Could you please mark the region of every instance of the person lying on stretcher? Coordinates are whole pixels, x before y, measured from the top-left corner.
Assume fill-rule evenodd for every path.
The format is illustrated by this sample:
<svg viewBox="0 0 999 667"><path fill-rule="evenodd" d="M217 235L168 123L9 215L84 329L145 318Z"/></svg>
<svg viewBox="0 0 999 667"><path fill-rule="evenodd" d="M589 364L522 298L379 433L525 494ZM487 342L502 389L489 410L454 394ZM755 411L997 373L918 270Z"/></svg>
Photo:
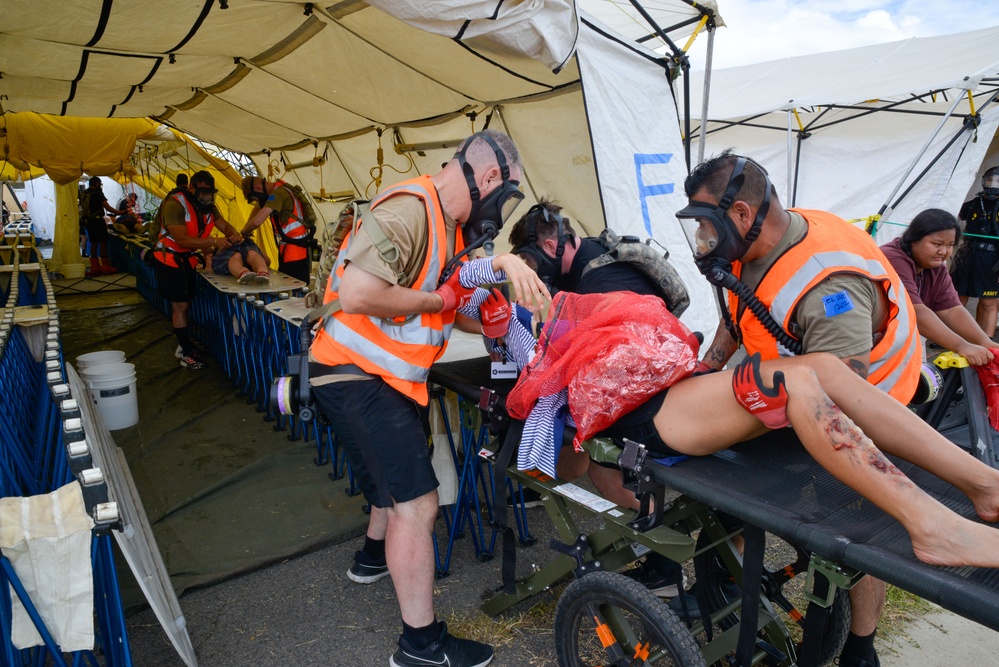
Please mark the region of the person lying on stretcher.
<svg viewBox="0 0 999 667"><path fill-rule="evenodd" d="M600 432L623 434L610 423L629 422L624 436L643 443L655 457L705 456L779 428L791 427L806 449L827 471L900 522L909 533L916 557L926 563L943 566L999 567L999 529L958 515L922 491L884 455L889 453L930 471L967 494L983 521L999 522L999 473L953 444L898 402L858 376L833 355L821 353L761 362L758 356L749 357L734 369L695 376L698 345L695 336L668 312L660 299L619 292L599 295L558 294L554 300L535 352L519 359L527 365L506 403L511 416L520 419L556 414L562 393L577 427L577 443ZM505 339L522 335L523 324L506 313ZM497 337L504 334L494 323L490 330ZM626 419L633 412L643 416L640 420Z"/></svg>

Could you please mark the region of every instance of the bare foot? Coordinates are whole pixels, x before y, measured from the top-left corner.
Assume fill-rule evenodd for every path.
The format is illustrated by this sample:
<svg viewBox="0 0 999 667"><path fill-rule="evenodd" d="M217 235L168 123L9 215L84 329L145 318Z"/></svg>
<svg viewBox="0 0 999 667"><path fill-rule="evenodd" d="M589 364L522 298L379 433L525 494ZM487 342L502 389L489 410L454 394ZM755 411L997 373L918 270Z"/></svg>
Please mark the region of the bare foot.
<svg viewBox="0 0 999 667"><path fill-rule="evenodd" d="M988 522L995 522L999 521L999 471L990 476L996 480L993 485L991 478L987 483L975 486L972 490L968 491L968 495L972 502L979 517Z"/></svg>
<svg viewBox="0 0 999 667"><path fill-rule="evenodd" d="M937 530L927 535L920 536L910 533L915 554L918 559L929 564L941 566L967 566L999 568L999 528L994 527L961 518L952 517L943 530ZM943 528L941 524L936 525Z"/></svg>

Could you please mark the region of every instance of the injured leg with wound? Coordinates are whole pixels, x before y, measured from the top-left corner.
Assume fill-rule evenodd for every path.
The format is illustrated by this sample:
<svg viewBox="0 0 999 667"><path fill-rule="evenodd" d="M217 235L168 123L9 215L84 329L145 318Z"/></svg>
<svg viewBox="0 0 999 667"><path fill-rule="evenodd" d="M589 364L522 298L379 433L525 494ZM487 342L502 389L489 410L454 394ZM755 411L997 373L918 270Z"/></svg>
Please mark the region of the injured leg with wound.
<svg viewBox="0 0 999 667"><path fill-rule="evenodd" d="M900 522L909 532L915 555L922 561L936 565L999 567L999 529L961 517L924 492L902 473L882 452L863 430L829 398L815 373L802 365L787 370L788 415L797 435L810 454L829 472ZM971 462L979 462L955 446L950 452L972 470L957 481L945 478L969 494L982 518L991 521L997 520L996 504L999 500L999 472L981 464L983 470ZM894 433L890 440L896 441L907 437L906 430L919 430L916 423L922 421L884 393L877 392L888 404L897 403L914 421L904 420L906 428ZM970 485L971 479L977 479L982 484ZM891 452L905 459L905 453ZM871 386L862 379L859 385Z"/></svg>

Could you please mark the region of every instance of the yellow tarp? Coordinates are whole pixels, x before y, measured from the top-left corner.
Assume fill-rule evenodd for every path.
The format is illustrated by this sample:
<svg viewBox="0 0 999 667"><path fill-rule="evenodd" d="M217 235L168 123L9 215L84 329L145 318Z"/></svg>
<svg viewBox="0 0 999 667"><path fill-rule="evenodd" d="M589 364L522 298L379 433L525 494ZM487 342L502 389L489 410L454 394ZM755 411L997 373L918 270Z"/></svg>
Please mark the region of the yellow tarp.
<svg viewBox="0 0 999 667"><path fill-rule="evenodd" d="M216 200L220 211L237 230L242 229L252 210L243 197L240 187L242 175L229 163L213 155L182 133L145 118L111 119L64 117L25 112L4 114L0 120L0 178L11 180L29 179L45 173L57 184L55 246L51 263L55 269L65 263L80 262L76 184L82 176L110 176L123 185L134 184L162 199L174 185L181 170L189 175L206 169L214 178L218 192ZM268 256L272 268L277 268L277 249L270 226L265 224L255 233L254 240ZM158 157L168 153L185 158L179 162ZM136 151L136 142L155 147L150 151Z"/></svg>
<svg viewBox="0 0 999 667"><path fill-rule="evenodd" d="M55 183L63 185L77 181L83 174L109 176L124 171L129 164L137 139L152 137L158 132L160 125L146 118L107 119L54 116L29 112L3 114L0 129L4 157L17 169L26 164L44 171Z"/></svg>

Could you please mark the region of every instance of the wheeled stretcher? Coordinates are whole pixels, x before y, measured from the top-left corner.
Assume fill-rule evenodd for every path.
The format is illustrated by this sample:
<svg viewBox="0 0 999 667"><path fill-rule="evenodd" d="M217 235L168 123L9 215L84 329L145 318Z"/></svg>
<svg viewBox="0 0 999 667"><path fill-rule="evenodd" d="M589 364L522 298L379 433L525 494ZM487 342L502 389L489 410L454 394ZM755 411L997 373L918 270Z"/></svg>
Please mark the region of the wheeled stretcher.
<svg viewBox="0 0 999 667"><path fill-rule="evenodd" d="M643 503L638 516L573 485L509 467L506 474L526 487L539 491L560 537L552 543L556 553L551 562L501 590L482 606L492 616L564 579L577 576L560 597L554 630L560 665L713 665L734 654L734 664L822 665L838 655L849 627L848 591L866 572L992 629L999 630L999 569L931 567L915 559L906 530L888 515L828 474L802 447L789 428L705 457L694 457L670 467L653 462L639 446L626 442L623 451L598 445L595 456L619 458L626 479ZM655 595L616 571L645 553L648 548L680 564L693 559L698 582L698 604L704 615L685 623ZM484 386L502 393L512 384L490 381L488 360L475 359L434 366L430 381L458 394L466 411L479 411ZM893 459L903 472L925 490L962 516L976 517L969 499L954 487L911 464ZM780 537L795 549L793 561L771 572L764 567L765 533ZM783 595L783 584L800 574L806 574L807 611L800 614ZM718 563L741 585L742 599L729 600L721 594ZM777 607L803 626L803 641L795 642ZM583 534L574 516L598 516L601 527ZM741 556L731 540L740 533L746 541ZM681 494L665 503L666 488Z"/></svg>

